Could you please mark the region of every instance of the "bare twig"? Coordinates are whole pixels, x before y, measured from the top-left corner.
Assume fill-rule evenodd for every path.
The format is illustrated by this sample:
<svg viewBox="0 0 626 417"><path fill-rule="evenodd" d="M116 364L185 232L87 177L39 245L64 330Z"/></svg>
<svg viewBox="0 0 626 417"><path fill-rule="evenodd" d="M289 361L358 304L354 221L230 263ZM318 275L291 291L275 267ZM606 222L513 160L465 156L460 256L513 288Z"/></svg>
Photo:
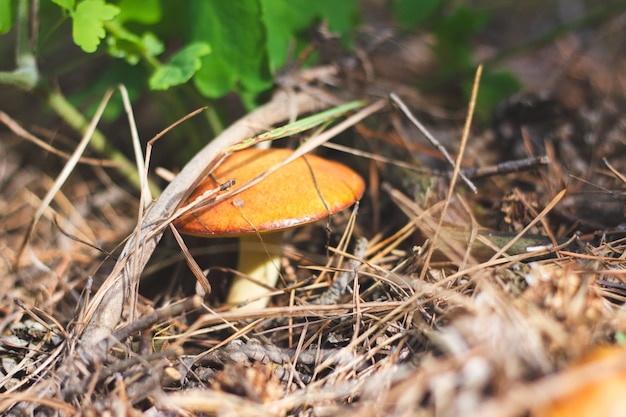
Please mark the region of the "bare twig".
<svg viewBox="0 0 626 417"><path fill-rule="evenodd" d="M440 151L440 152L453 168L455 167L455 163L450 155L443 145L435 138L430 133L417 119L410 110L396 94L392 93L390 95L391 100L396 104L405 115L418 129L426 137L433 147ZM476 194L477 190L473 184L463 173L459 172L459 176L463 179L466 184Z"/></svg>
<svg viewBox="0 0 626 417"><path fill-rule="evenodd" d="M460 167L461 163L469 136L470 128L472 122L482 71L482 66L479 66L476 72L466 120L461 141L460 148L458 152L456 164L453 163L454 169L450 182L451 183L442 210L438 226L435 231L435 234L432 240L433 244L429 249L426 255L425 265L429 265L430 260L433 254L444 221L445 215L451 201L457 177L466 179L460 171ZM420 279L424 279L427 272L428 268L424 267L420 275ZM477 191L474 187L473 192Z"/></svg>
<svg viewBox="0 0 626 417"><path fill-rule="evenodd" d="M105 94L92 121L80 142L70 158L57 178L53 186L48 192L42 201L39 208L35 214L16 257L16 269L19 269L19 264L24 251L26 249L34 231L37 223L57 193L70 175L88 144L99 120L114 90L108 90Z"/></svg>

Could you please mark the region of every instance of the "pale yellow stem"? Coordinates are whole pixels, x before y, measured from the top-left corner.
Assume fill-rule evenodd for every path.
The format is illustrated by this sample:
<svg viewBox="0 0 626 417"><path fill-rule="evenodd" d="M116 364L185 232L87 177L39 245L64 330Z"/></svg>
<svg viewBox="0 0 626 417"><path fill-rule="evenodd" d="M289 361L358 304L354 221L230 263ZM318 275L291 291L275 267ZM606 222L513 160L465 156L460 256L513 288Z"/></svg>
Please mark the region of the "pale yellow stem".
<svg viewBox="0 0 626 417"><path fill-rule="evenodd" d="M276 284L279 276L283 231L263 234L261 242L256 234L239 237L239 253L238 270L242 275L235 276L227 298L227 303L238 306L246 300L252 300L248 303L243 304L237 308L250 310L265 308L269 302L269 297L261 297L272 291Z"/></svg>

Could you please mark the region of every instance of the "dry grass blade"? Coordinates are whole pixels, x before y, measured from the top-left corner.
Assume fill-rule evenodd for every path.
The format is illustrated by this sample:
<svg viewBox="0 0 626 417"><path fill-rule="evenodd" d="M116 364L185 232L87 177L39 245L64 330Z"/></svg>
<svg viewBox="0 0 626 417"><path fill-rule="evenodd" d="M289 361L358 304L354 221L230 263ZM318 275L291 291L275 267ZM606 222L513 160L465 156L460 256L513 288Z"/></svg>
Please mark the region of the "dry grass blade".
<svg viewBox="0 0 626 417"><path fill-rule="evenodd" d="M439 143L415 117L408 108L396 94L392 93L389 95L393 102L397 104L407 117L422 133L437 150L439 150L444 157L455 170L456 174L460 176L466 184L473 192L477 191L476 187L473 184L463 173L458 171L458 162L453 161L450 155L443 145ZM473 104L467 121L471 121L471 116L473 109ZM478 78L481 71L482 71L482 67L479 67ZM475 103L475 91L472 102Z"/></svg>
<svg viewBox="0 0 626 417"><path fill-rule="evenodd" d="M202 270L193 257L186 246L182 237L175 227L171 226L170 229L174 236L178 244L181 249L186 262L195 277L197 281L201 286L205 294L207 295L211 293L211 286L207 279Z"/></svg>
<svg viewBox="0 0 626 417"><path fill-rule="evenodd" d="M0 400L0 410L6 410L16 404L28 402L29 403L44 405L59 412L66 413L69 415L76 415L76 409L68 403L50 398L41 397L25 392L12 394L3 394Z"/></svg>
<svg viewBox="0 0 626 417"><path fill-rule="evenodd" d="M16 121L3 111L0 111L0 122L4 123L13 133L33 143L46 151L59 156L65 159L70 159L71 155L65 152L59 150L35 136L26 130ZM80 156L78 160L79 163L105 167L114 167L118 165L115 162L107 160L84 157Z"/></svg>
<svg viewBox="0 0 626 417"><path fill-rule="evenodd" d="M129 125L129 129L131 134L136 166L140 181L140 191L142 206L142 208L147 208L152 201L152 197L148 180L148 172L146 166L146 161L143 157L143 153L132 108L126 87L123 85L118 85L122 98Z"/></svg>
<svg viewBox="0 0 626 417"><path fill-rule="evenodd" d="M15 263L15 268L19 270L20 261L24 251L27 247L37 224L42 215L61 188L75 167L87 146L92 135L114 90L108 90L105 94L94 116L83 137L55 181L55 182L44 198L34 216L28 231L18 252ZM31 256L36 257L33 253Z"/></svg>
<svg viewBox="0 0 626 417"><path fill-rule="evenodd" d="M433 237L433 245L430 247L425 260L425 265L428 266L441 231L447 210L450 204L455 187L457 176L463 178L468 185L472 183L464 176L460 170L462 160L469 136L472 121L482 73L482 64L476 70L468 111L459 149L457 159L454 164L454 169L450 183L451 182L444 204L437 228ZM423 268L421 278L424 278L428 268ZM469 187L476 193L476 188L472 185Z"/></svg>
<svg viewBox="0 0 626 417"><path fill-rule="evenodd" d="M522 230L518 233L516 237L512 239L505 245L495 254L493 255L492 260L496 259L503 255L508 249L516 243L519 238L520 238L532 228L536 224L542 220L561 200L566 194L566 190L561 190L550 202L538 216L534 219Z"/></svg>

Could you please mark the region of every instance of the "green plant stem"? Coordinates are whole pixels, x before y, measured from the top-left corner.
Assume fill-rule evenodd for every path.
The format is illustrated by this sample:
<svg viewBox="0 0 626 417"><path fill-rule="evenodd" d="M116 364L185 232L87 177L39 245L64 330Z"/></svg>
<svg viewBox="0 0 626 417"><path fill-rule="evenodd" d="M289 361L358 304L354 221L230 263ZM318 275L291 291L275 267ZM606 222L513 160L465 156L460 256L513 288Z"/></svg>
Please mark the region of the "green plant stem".
<svg viewBox="0 0 626 417"><path fill-rule="evenodd" d="M23 69L12 72L8 72L0 71L0 84L12 86L16 87L22 90L29 91L35 87L37 83L37 72L33 73L31 70Z"/></svg>
<svg viewBox="0 0 626 417"><path fill-rule="evenodd" d="M16 40L16 61L17 69L12 72L0 72L0 83L17 87L21 89L33 89L39 81L39 76L36 64L36 60L31 48L28 35L28 29L29 25L28 16L28 0L20 0L18 4L16 26L17 33Z"/></svg>
<svg viewBox="0 0 626 417"><path fill-rule="evenodd" d="M224 128L213 106L209 105L205 113L208 123L212 130L211 138L219 135ZM112 36L119 39L124 39L135 35L128 32L125 28L114 21L106 21L104 26L108 33ZM139 52L142 59L148 67L151 72L162 66L161 62L143 48L139 48ZM199 141L194 141L197 149L203 147L206 143L204 139L199 137L195 132L189 130L188 136L202 139ZM184 107L180 102L176 94L171 94L170 99L175 105L175 106L183 111ZM191 88L188 85L183 87L192 95L197 95L197 91ZM206 98L201 97L202 105L207 105Z"/></svg>
<svg viewBox="0 0 626 417"><path fill-rule="evenodd" d="M206 115L208 122L212 129L214 136L218 136L224 129L224 126L220 119L214 106L212 105L207 107Z"/></svg>
<svg viewBox="0 0 626 417"><path fill-rule="evenodd" d="M13 86L27 92L39 95L48 106L71 127L82 134L89 124L85 117L59 93L51 89L41 78L37 68L35 56L28 38L29 15L28 8L28 0L19 0L17 12L17 21L16 61L17 69L12 72L0 72L0 83ZM141 187L140 175L134 164L121 152L110 145L106 138L100 131L96 130L93 134L90 143L92 148L117 164L118 171L135 187L140 191ZM152 193L156 195L161 191L154 183L148 183Z"/></svg>
<svg viewBox="0 0 626 417"><path fill-rule="evenodd" d="M28 0L20 0L18 4L16 28L17 32L16 43L16 64L18 68L25 68L35 63L35 60L30 43L29 36L29 21Z"/></svg>
<svg viewBox="0 0 626 417"><path fill-rule="evenodd" d="M137 171L137 167L120 151L110 145L106 137L100 131L95 130L90 141L90 147L105 156L117 165L117 169L127 180L130 183L139 190L141 189L140 175ZM54 91L40 86L39 90L45 103L59 115L66 123L77 131L84 133L89 123L80 112L60 94ZM149 186L153 195L159 195L160 189L154 184L150 182Z"/></svg>
<svg viewBox="0 0 626 417"><path fill-rule="evenodd" d="M124 27L118 24L114 21L105 21L103 23L106 30L109 34L115 38L120 39L128 39L129 35L134 37L134 35L129 33ZM149 54L145 48L140 48L139 51L142 58L149 66L153 70L160 67L161 63L152 55Z"/></svg>

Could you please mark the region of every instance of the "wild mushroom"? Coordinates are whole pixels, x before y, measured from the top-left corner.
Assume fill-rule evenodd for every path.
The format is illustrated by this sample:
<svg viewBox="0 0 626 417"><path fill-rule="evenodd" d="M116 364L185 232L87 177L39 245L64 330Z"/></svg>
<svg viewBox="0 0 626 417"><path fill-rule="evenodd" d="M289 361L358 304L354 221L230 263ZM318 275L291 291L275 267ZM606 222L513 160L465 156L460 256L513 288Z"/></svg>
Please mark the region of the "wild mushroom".
<svg viewBox="0 0 626 417"><path fill-rule="evenodd" d="M249 308L261 308L267 305L269 297L260 297L275 286L279 275L281 242L284 230L325 218L354 204L364 193L364 183L361 177L347 166L312 155L306 155L295 160L268 175L259 182L230 197L182 216L173 222L180 232L203 237L239 237L240 247L238 269L244 276L235 276L227 299L228 303L239 304L248 299L257 299L245 305ZM287 149L257 149L253 148L236 152L225 159L221 165L195 189L187 201L193 201L207 190L213 190L229 180L235 179L235 185L229 188L228 192L235 191L290 156L294 152ZM263 245L258 244L261 234Z"/></svg>
<svg viewBox="0 0 626 417"><path fill-rule="evenodd" d="M626 371L623 365L626 357L626 351L623 347L613 346L600 346L595 348L562 372L560 381L565 382L564 386L558 383L558 377L552 376L551 384L559 394L549 402L532 410L531 417L561 417L622 416L626 415ZM568 389L568 382L572 383L574 389ZM586 370L587 374L580 374Z"/></svg>

